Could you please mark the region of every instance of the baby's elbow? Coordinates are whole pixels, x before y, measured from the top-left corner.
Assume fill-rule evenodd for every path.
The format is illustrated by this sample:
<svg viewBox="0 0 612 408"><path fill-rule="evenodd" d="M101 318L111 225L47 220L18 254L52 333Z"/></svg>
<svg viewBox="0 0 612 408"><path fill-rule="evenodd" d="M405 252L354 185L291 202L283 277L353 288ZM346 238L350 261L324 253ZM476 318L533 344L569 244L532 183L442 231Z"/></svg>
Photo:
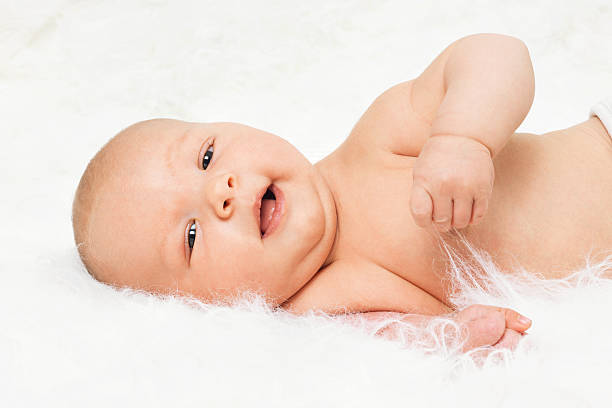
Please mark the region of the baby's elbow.
<svg viewBox="0 0 612 408"><path fill-rule="evenodd" d="M458 42L474 42L480 45L494 46L496 50L500 48L518 49L526 51L528 46L520 39L511 35L495 33L479 33L466 36L458 40Z"/></svg>
<svg viewBox="0 0 612 408"><path fill-rule="evenodd" d="M457 47L463 51L476 55L485 55L489 57L498 58L505 60L523 61L528 62L531 66L531 60L527 46L521 39L506 34L488 33L480 33L463 37L456 41Z"/></svg>
<svg viewBox="0 0 612 408"><path fill-rule="evenodd" d="M527 100L533 100L535 85L534 73L530 55L527 45L519 38L504 34L490 33L482 33L464 37L457 41L463 41L463 48L471 51L472 55L481 56L488 59L494 58L507 66L516 78L516 83L519 83L526 93Z"/></svg>
<svg viewBox="0 0 612 408"><path fill-rule="evenodd" d="M531 59L527 45L520 39L512 36L501 34L491 34L495 37L491 41L495 42L492 44L499 52L514 58L518 61L522 61L528 64L531 69Z"/></svg>
<svg viewBox="0 0 612 408"><path fill-rule="evenodd" d="M471 35L461 38L454 43L455 52L459 53L470 59L482 59L502 61L506 63L516 64L521 67L526 68L532 73L531 58L526 44L518 38L509 35L492 33L482 33Z"/></svg>

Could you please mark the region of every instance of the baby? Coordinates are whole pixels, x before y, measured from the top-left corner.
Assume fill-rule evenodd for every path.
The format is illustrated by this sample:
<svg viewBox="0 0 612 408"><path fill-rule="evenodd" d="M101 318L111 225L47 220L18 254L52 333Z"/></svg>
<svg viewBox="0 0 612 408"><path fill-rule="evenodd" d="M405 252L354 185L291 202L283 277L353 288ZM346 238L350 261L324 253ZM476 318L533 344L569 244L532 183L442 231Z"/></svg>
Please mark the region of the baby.
<svg viewBox="0 0 612 408"><path fill-rule="evenodd" d="M393 315L411 323L422 323L436 315L448 315L469 329L465 350L479 346L513 347L532 322L511 309L478 305L456 312L448 299L452 291L445 261L436 240L440 233L462 231L466 238L493 255L501 269L510 270L514 261L551 279L569 274L589 251L612 249L612 217L603 217L612 207L612 140L604 124L610 128L611 111L598 104L592 117L577 126L540 135L514 133L530 109L534 94L534 77L528 50L521 41L504 35L480 34L462 38L448 46L418 78L393 86L378 97L360 119L346 140L332 153L314 165L284 139L264 131L236 123L195 123L159 118L137 123L117 134L90 162L77 189L73 209L73 228L79 253L90 274L102 282L160 293L189 294L206 301L217 301L249 290L264 294L272 304L298 314L314 309L333 314L358 313L375 322Z"/></svg>

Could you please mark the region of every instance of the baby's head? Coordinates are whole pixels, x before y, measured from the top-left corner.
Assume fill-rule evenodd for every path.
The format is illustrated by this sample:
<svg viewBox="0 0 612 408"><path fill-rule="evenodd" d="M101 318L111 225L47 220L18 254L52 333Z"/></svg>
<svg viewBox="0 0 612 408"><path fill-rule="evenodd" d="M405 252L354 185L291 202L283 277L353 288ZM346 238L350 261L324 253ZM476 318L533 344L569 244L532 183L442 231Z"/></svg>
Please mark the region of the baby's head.
<svg viewBox="0 0 612 408"><path fill-rule="evenodd" d="M88 270L96 279L120 287L127 287L165 294L189 294L206 301L221 300L249 290L260 293L276 304L281 304L306 284L324 263L332 247L336 231L336 212L332 195L321 173L293 146L278 136L247 126L234 123L194 123L168 119L155 119L137 123L123 130L101 149L91 161L82 177L76 193L73 208L73 224L75 239L81 257Z"/></svg>

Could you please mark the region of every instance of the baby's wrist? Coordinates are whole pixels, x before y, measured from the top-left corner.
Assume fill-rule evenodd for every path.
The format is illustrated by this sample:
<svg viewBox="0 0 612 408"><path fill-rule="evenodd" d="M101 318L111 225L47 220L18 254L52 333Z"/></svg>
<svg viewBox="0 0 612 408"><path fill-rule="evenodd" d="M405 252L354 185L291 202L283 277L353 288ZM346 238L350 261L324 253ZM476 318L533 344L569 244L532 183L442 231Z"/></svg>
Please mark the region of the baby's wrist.
<svg viewBox="0 0 612 408"><path fill-rule="evenodd" d="M492 151L488 146L477 139L466 136L455 135L445 134L440 134L438 135L431 135L428 141L436 140L436 142L445 143L445 142L452 143L460 143L464 146L472 146L476 149L487 152L492 159L493 156Z"/></svg>

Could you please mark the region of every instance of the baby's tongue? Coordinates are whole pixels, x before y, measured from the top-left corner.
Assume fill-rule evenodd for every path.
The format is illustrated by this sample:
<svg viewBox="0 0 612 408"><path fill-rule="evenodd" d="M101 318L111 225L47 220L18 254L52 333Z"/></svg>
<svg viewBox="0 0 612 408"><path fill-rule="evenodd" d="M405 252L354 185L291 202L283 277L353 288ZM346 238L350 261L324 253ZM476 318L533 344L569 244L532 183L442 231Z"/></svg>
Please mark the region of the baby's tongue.
<svg viewBox="0 0 612 408"><path fill-rule="evenodd" d="M275 200L271 199L263 199L262 204L260 210L260 228L262 233L265 233L270 223L275 206Z"/></svg>

